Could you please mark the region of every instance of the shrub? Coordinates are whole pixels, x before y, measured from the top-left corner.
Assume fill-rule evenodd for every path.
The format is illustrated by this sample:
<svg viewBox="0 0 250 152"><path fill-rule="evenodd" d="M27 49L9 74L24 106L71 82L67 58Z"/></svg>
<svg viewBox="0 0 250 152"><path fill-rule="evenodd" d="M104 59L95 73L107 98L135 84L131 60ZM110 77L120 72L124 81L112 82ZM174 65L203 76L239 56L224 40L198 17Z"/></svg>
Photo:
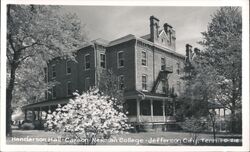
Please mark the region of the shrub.
<svg viewBox="0 0 250 152"><path fill-rule="evenodd" d="M195 142L195 144L197 144L197 140L200 133L205 130L207 129L207 125L204 119L202 118L190 117L192 118L186 118L184 122L182 123L181 124L182 129L186 131L190 132L191 139L192 138Z"/></svg>
<svg viewBox="0 0 250 152"><path fill-rule="evenodd" d="M116 99L106 96L101 93L100 94L98 89L94 89L80 95L74 92L75 98L70 100L68 104L62 107L59 105L55 112L48 114L46 123L49 130L53 131L57 131L70 132L76 139L80 139L80 141L84 141L83 144L97 144L95 139L100 138L108 138L113 135L122 132L130 127L126 124L127 118L125 114L114 109L114 104L116 103Z"/></svg>

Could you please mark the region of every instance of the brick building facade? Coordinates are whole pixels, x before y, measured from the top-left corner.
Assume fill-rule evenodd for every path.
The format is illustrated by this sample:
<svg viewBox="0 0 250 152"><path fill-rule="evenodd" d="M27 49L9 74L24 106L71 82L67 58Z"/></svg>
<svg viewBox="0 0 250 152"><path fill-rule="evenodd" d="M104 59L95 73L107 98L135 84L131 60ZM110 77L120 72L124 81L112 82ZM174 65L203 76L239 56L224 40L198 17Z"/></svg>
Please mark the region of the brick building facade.
<svg viewBox="0 0 250 152"><path fill-rule="evenodd" d="M151 15L150 20L150 33L144 36L140 37L130 34L110 42L100 39L95 40L84 47L76 51L76 62L71 60L63 59L54 59L49 61L47 69L45 67L46 75L46 81L53 81L58 82L46 95L46 100L44 101L28 105L23 107L24 109L29 110L41 111L49 108L52 109L59 104L66 104L74 91L78 90L80 92L86 91L91 86L96 86L100 69L110 69L117 75L118 79L119 89L124 89L124 99L128 108L128 115L130 123L166 123L172 121L175 113L174 101L182 91L184 86L184 83L181 78L183 74L183 70L185 63L186 56L183 55L176 52L176 42L175 31L172 26L166 23L160 28L158 19ZM191 47L187 45L187 52L191 51Z"/></svg>

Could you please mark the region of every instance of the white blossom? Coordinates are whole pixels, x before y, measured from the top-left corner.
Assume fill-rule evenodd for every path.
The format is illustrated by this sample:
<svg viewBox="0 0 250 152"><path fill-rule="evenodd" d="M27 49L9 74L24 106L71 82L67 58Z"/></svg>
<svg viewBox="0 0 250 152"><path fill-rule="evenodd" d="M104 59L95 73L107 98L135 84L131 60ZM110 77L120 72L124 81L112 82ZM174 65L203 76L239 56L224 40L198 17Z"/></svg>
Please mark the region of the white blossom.
<svg viewBox="0 0 250 152"><path fill-rule="evenodd" d="M47 125L49 129L54 130L58 130L63 131L80 134L82 138L98 137L102 138L106 135L110 135L119 133L124 130L129 129L129 125L127 123L127 116L123 113L116 110L113 107L114 101L117 99L106 96L98 92L100 91L96 89L87 92L80 95L74 92L75 98L70 100L68 104L63 106L58 106L57 110L51 114L48 115L47 120Z"/></svg>

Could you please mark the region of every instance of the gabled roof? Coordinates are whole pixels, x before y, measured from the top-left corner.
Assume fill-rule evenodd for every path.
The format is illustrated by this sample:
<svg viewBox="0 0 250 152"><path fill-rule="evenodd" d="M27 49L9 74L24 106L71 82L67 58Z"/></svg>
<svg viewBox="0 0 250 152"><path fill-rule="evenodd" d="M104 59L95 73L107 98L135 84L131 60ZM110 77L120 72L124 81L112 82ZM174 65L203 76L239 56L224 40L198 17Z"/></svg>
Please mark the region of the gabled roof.
<svg viewBox="0 0 250 152"><path fill-rule="evenodd" d="M159 33L159 36L163 34L165 34L165 36L167 36L166 32L163 30L162 29Z"/></svg>

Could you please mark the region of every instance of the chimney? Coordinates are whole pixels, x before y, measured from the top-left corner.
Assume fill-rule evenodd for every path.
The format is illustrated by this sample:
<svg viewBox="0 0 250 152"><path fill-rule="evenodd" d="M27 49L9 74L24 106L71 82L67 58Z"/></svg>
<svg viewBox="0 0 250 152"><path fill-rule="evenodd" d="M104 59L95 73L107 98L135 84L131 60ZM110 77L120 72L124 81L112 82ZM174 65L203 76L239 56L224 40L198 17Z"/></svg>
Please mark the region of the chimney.
<svg viewBox="0 0 250 152"><path fill-rule="evenodd" d="M157 17L151 16L150 17L150 39L153 43L154 42L158 39L159 33L159 19L155 18Z"/></svg>
<svg viewBox="0 0 250 152"><path fill-rule="evenodd" d="M189 61L187 62L191 61L192 57L192 46L188 44L186 44L186 61Z"/></svg>
<svg viewBox="0 0 250 152"><path fill-rule="evenodd" d="M164 31L168 34L169 30L170 32L172 28L172 26L167 23L165 23L163 27L164 27Z"/></svg>
<svg viewBox="0 0 250 152"><path fill-rule="evenodd" d="M173 40L172 39L173 34L175 34L172 28L172 26L167 23L166 23L163 25L165 33L169 36L170 44L171 44ZM174 36L175 38L175 35Z"/></svg>

